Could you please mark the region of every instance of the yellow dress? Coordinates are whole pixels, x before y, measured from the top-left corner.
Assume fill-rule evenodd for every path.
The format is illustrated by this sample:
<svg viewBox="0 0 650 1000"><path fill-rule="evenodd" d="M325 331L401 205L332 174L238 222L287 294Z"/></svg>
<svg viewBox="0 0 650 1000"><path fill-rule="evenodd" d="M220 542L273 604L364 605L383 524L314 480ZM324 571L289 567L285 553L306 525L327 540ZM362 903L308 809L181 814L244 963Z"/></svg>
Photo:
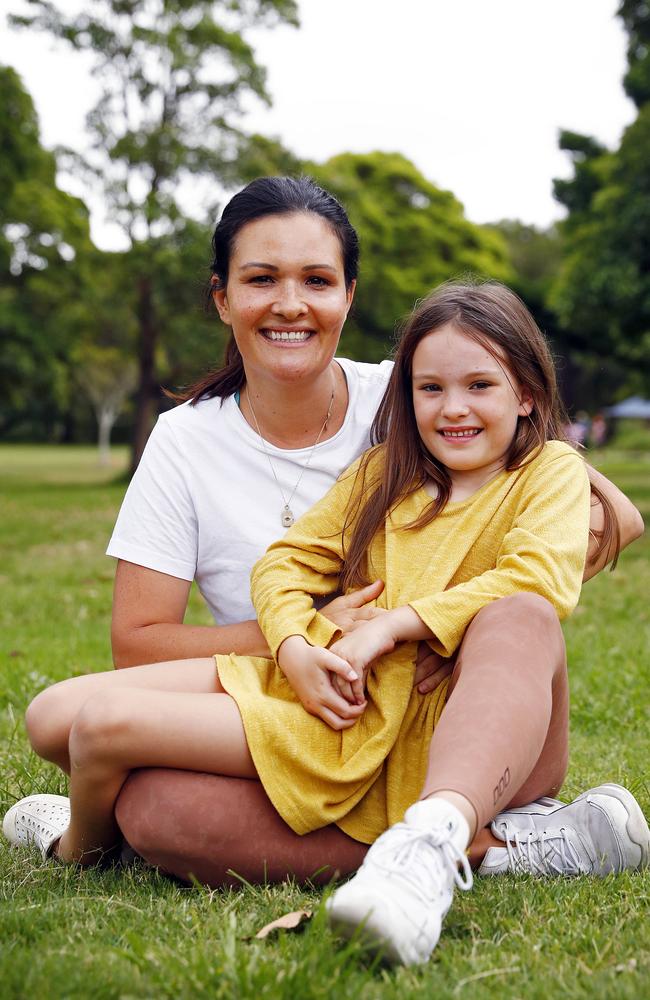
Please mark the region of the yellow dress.
<svg viewBox="0 0 650 1000"><path fill-rule="evenodd" d="M387 610L409 604L435 634L429 645L446 657L453 655L475 613L493 600L522 591L535 592L550 601L562 618L574 608L579 597L588 539L590 490L583 460L569 445L550 441L535 458L516 471L500 473L465 501L452 502L424 528L408 528L432 500L423 488L409 496L392 512L369 546L370 579L383 578L386 588L376 603ZM444 706L447 682L425 697L412 689L417 644L409 641L375 662L367 675L367 709L354 726L339 733L305 711L274 659L217 655L219 680L239 705L250 750L263 786L280 815L300 835L333 822L356 840L371 844L386 827L402 819L405 809L418 798L425 776L431 735ZM328 646L341 632L314 608L312 597L335 593L342 564L342 531L347 505L355 499L357 461L318 503L294 524L282 539L272 545L253 570L250 592L273 656L288 635L302 634L312 645ZM384 455L378 448L371 465L375 472Z"/></svg>

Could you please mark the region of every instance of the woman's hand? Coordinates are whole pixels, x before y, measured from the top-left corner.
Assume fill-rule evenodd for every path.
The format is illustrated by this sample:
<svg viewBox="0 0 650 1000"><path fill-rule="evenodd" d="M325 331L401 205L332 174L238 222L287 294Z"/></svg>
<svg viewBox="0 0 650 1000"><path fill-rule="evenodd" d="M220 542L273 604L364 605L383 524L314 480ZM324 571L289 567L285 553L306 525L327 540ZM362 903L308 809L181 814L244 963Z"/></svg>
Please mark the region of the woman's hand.
<svg viewBox="0 0 650 1000"><path fill-rule="evenodd" d="M306 711L320 718L333 729L340 730L351 728L365 708L365 698L352 704L341 696L333 687L333 677L339 677L343 683L360 684L359 675L351 668L350 664L330 650L310 645L302 636L294 635L284 640L278 651L278 663Z"/></svg>
<svg viewBox="0 0 650 1000"><path fill-rule="evenodd" d="M376 607L373 603L382 592L384 588L384 581L378 580L371 584L354 592L338 597L331 601L320 609L320 613L339 628L345 636L365 622L385 614L385 609Z"/></svg>
<svg viewBox="0 0 650 1000"><path fill-rule="evenodd" d="M444 658L433 650L426 642L419 642L418 648L415 673L413 685L421 695L432 691L452 673L454 664L452 660Z"/></svg>

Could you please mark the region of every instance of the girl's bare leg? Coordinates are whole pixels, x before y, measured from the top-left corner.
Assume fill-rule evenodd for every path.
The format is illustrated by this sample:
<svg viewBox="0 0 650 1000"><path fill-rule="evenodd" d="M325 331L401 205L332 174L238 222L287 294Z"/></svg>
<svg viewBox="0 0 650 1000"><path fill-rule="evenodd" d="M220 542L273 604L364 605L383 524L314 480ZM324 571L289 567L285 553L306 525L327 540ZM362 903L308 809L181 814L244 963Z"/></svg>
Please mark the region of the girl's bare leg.
<svg viewBox="0 0 650 1000"><path fill-rule="evenodd" d="M42 757L58 765L66 773L70 774L69 743L71 727L78 713L91 696L108 691L138 689L194 693L225 693L219 682L214 659L209 657L166 662L85 675L64 680L46 689L34 698L26 711L26 727L33 749Z"/></svg>
<svg viewBox="0 0 650 1000"><path fill-rule="evenodd" d="M91 695L78 713L71 727L69 743L71 820L55 851L61 859L86 864L97 862L102 854L114 847L119 838L119 829L114 817L115 801L130 769L145 766L177 767L247 778L255 777L256 773L245 738L243 726L236 703L226 694L203 693L195 694L113 687Z"/></svg>

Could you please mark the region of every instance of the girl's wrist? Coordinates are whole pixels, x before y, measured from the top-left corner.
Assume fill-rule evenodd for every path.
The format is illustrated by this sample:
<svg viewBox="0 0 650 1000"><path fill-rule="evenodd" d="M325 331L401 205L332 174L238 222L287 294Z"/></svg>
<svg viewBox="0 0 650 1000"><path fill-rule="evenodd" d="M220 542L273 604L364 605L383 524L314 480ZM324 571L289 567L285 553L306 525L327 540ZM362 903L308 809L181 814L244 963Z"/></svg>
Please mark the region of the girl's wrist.
<svg viewBox="0 0 650 1000"><path fill-rule="evenodd" d="M433 637L433 633L419 616L408 604L391 610L384 616L380 620L388 625L391 635L395 642L425 640Z"/></svg>
<svg viewBox="0 0 650 1000"><path fill-rule="evenodd" d="M286 637L278 648L277 653L277 661L281 668L283 667L283 662L304 650L309 644L303 636L297 634Z"/></svg>

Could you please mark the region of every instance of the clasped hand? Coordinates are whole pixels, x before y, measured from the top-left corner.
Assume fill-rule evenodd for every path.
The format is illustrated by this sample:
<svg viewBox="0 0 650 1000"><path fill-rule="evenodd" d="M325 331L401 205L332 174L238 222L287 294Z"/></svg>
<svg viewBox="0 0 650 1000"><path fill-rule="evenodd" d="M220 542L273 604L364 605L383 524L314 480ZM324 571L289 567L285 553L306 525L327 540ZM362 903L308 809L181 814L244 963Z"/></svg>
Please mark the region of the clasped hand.
<svg viewBox="0 0 650 1000"><path fill-rule="evenodd" d="M320 718L337 731L352 727L366 708L365 683L368 670L373 661L393 649L402 636L398 636L394 615L372 604L384 589L381 580L355 592L335 599L321 609L321 613L341 629L343 636L334 642L329 650L312 646L302 636L289 636L278 650L278 662L306 711ZM452 671L449 661L444 660L425 643L419 642L414 684L422 695L431 691Z"/></svg>
<svg viewBox="0 0 650 1000"><path fill-rule="evenodd" d="M365 622L335 642L330 649L310 645L302 636L294 635L285 639L278 652L278 663L306 711L319 717L332 728L338 730L349 728L355 723L366 707L365 680L368 668L375 659L394 648L395 640L388 627L390 616L384 615Z"/></svg>

